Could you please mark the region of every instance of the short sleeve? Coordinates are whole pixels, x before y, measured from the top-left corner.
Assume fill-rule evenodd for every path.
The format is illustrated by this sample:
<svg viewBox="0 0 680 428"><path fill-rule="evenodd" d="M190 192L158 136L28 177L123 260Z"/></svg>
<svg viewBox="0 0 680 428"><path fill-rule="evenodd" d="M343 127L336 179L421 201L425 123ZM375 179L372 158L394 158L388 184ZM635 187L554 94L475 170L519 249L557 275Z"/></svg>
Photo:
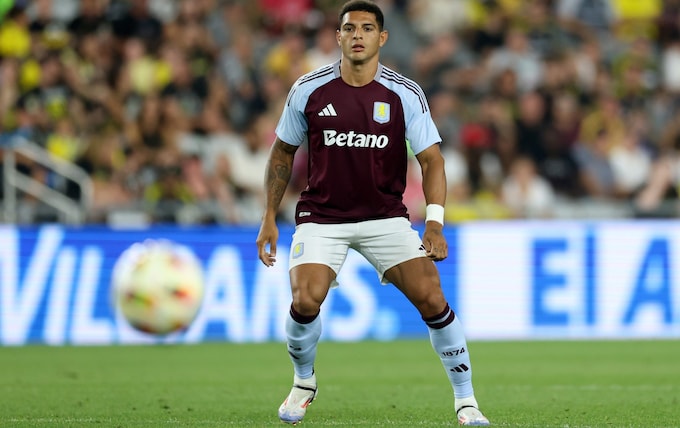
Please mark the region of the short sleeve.
<svg viewBox="0 0 680 428"><path fill-rule="evenodd" d="M280 140L291 145L298 146L305 141L308 128L307 120L305 116L304 111L308 97L303 94L299 86L295 85L291 90L276 128L276 134Z"/></svg>
<svg viewBox="0 0 680 428"><path fill-rule="evenodd" d="M421 100L409 102L405 102L406 137L410 144L413 151L416 155L433 145L441 142L441 137L437 128L431 116L429 108L423 94Z"/></svg>

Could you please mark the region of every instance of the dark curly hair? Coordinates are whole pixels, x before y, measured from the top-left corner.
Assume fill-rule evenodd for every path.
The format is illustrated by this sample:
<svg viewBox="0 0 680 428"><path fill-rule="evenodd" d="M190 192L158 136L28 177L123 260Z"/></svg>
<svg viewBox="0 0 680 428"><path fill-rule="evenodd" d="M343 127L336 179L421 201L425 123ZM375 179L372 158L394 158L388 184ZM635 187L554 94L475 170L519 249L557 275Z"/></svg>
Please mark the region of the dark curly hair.
<svg viewBox="0 0 680 428"><path fill-rule="evenodd" d="M374 14L380 31L382 31L384 26L384 16L382 10L374 2L366 0L350 0L344 4L339 13L339 25L341 25L343 18L346 13L355 11L368 12Z"/></svg>

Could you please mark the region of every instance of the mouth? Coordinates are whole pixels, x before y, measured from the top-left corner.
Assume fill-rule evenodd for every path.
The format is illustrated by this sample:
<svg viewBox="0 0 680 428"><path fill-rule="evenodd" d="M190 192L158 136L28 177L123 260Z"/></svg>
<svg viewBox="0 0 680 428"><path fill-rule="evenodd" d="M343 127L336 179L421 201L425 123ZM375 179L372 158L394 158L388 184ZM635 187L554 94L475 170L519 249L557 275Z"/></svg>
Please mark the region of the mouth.
<svg viewBox="0 0 680 428"><path fill-rule="evenodd" d="M355 52L360 52L364 50L365 49L363 45L359 44L355 44L351 46L352 51Z"/></svg>

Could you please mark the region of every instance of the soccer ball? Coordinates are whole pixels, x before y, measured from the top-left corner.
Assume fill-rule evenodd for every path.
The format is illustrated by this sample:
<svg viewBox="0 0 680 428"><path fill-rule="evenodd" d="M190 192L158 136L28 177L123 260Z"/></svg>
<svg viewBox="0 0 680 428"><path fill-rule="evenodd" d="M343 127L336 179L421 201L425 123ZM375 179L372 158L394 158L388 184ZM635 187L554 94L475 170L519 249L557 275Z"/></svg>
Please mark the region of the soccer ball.
<svg viewBox="0 0 680 428"><path fill-rule="evenodd" d="M187 329L196 316L202 303L204 292L203 274L200 263L190 250L170 241L160 240L147 240L141 243L136 243L123 252L114 266L112 282L113 298L116 307L131 326L139 331L155 335L163 335Z"/></svg>

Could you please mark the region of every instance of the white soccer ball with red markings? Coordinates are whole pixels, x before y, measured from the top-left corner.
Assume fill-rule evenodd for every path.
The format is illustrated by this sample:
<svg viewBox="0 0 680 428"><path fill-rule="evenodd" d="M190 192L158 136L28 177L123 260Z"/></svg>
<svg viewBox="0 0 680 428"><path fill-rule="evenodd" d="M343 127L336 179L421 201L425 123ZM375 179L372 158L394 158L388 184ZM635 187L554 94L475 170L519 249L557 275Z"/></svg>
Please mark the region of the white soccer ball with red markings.
<svg viewBox="0 0 680 428"><path fill-rule="evenodd" d="M187 329L195 318L202 304L204 293L203 271L200 262L188 248L166 240L148 240L133 245L123 252L114 266L112 283L113 287L113 296L116 307L131 326L142 332L155 335L163 335Z"/></svg>

